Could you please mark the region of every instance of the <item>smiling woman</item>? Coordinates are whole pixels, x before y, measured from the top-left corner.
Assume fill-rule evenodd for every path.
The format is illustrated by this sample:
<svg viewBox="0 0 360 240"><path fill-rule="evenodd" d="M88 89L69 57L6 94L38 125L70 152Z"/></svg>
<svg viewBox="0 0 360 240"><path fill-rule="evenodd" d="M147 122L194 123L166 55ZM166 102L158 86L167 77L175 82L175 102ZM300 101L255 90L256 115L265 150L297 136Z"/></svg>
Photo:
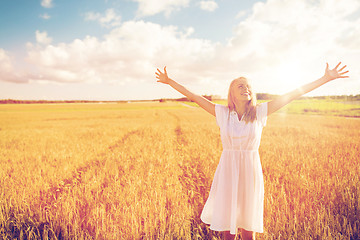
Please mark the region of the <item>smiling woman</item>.
<svg viewBox="0 0 360 240"><path fill-rule="evenodd" d="M327 63L325 73L321 78L285 94L269 102L256 104L256 99L246 78L241 77L232 81L230 85L228 99L228 106L216 104L199 95L193 93L169 77L165 67L163 72L157 68L156 77L160 83L167 84L197 104L216 118L216 122L219 127L223 150L210 190L208 197L200 217L203 222L210 225L211 230L223 232L226 239L235 239L238 230L243 240L255 239L255 232L263 233L264 182L261 164L258 150L263 128L266 124L267 116L275 112L297 98L317 88L326 83L339 78L348 78L346 67L339 62L332 70ZM290 76L295 75L296 67L288 67L284 70Z"/></svg>

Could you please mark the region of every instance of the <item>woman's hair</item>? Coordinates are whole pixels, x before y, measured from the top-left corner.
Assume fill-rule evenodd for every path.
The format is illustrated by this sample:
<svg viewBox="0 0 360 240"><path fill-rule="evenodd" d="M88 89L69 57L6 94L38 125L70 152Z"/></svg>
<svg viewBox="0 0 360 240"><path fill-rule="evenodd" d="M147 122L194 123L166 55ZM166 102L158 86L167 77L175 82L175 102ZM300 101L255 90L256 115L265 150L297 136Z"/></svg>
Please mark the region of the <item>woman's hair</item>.
<svg viewBox="0 0 360 240"><path fill-rule="evenodd" d="M244 116L243 119L246 123L251 122L253 122L256 118L256 95L252 90L250 84L248 89L250 93L251 100L249 100L245 108ZM239 77L241 78L234 79L231 83L229 88L228 97L228 103L229 111L235 110L235 104L234 102L235 100L231 90L232 90L236 81L236 80L247 79L244 77Z"/></svg>

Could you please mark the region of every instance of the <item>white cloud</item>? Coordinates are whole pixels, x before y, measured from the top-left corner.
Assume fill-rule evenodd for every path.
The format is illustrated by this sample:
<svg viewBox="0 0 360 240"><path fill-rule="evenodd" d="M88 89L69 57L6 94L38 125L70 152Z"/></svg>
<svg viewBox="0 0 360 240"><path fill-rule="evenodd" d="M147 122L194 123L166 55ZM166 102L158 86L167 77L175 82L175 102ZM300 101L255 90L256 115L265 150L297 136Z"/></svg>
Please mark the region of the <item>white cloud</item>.
<svg viewBox="0 0 360 240"><path fill-rule="evenodd" d="M282 93L322 76L327 60L332 66L340 60L347 64L350 71L351 79L343 80L342 84L321 86L321 94L335 94L340 90L345 94L354 94L360 91L360 73L357 69L360 53L360 16L355 14L360 8L360 2L353 0L344 0L342 3L335 1L332 8L327 6L327 1L312 2L312 0L301 1L272 0L265 3L257 3L236 26L232 38L225 44L215 43L208 40L193 37L194 28L180 30L174 26L163 26L153 23L141 21L127 21L100 38L88 36L83 39L76 39L69 43L50 45L51 41L46 32L37 32L37 45L28 44L28 63L33 66L34 72L28 79L34 81L71 82L100 82L126 84L155 82L154 74L155 68L167 65L170 76L187 85L199 86L197 93L212 93L225 95L230 81L239 76L246 76L253 80L254 88L260 92ZM7 56L2 53L1 71L8 74L13 65ZM111 14L92 13L87 16L89 20L114 19ZM338 14L334 14L333 8L338 9ZM112 20L102 22L112 23Z"/></svg>
<svg viewBox="0 0 360 240"><path fill-rule="evenodd" d="M46 31L42 32L41 33L38 29L36 32L36 39L37 43L47 45L51 43L52 42L52 38L48 36Z"/></svg>
<svg viewBox="0 0 360 240"><path fill-rule="evenodd" d="M138 2L139 6L137 12L137 17L143 17L155 15L159 13L160 13L164 12L165 16L169 16L172 12L188 6L190 0L169 0L165 1L161 0L133 0L134 2Z"/></svg>
<svg viewBox="0 0 360 240"><path fill-rule="evenodd" d="M214 1L210 0L212 1L202 1L199 3L200 7L202 10L211 12L215 11L216 8L218 8L218 4Z"/></svg>
<svg viewBox="0 0 360 240"><path fill-rule="evenodd" d="M121 16L116 15L115 10L113 9L107 9L105 14L103 15L99 13L89 12L85 13L85 20L88 21L98 21L101 25L101 26L109 28L110 27L115 27L120 25L121 23Z"/></svg>
<svg viewBox="0 0 360 240"><path fill-rule="evenodd" d="M209 59L214 55L215 45L209 41L198 39L193 39L189 37L193 29L188 29L183 32L173 26L163 27L157 24L140 21L129 21L122 24L121 27L112 30L102 41L97 38L89 36L81 40L79 38L68 44L62 43L56 46L48 45L41 48L29 45L28 56L28 62L35 66L39 74L34 80L44 80L62 82L109 82L122 84L129 81L134 82L145 81L153 78L155 68L166 63L170 65L175 69L187 69L194 73Z"/></svg>
<svg viewBox="0 0 360 240"><path fill-rule="evenodd" d="M42 0L41 2L41 6L46 7L44 8L49 8L53 7L53 5L52 0Z"/></svg>
<svg viewBox="0 0 360 240"><path fill-rule="evenodd" d="M5 50L0 48L0 79L1 81L5 81L19 83L26 82L27 80L22 71L15 70L14 63L13 59L11 58Z"/></svg>
<svg viewBox="0 0 360 240"><path fill-rule="evenodd" d="M346 63L351 69L351 77L355 79L360 77L355 67L359 61L360 47L359 35L357 30L360 22L359 14L356 20L349 20L350 16L354 18L353 14L360 9L360 2L353 0L349 0L341 2L335 1L321 1L317 2L311 1L297 1L273 0L265 3L259 2L254 5L252 13L236 27L234 35L226 49L233 52L228 54L232 61L239 62L246 60L241 68L249 73L249 76L253 78L261 91L269 90L275 93L282 93L310 81L323 73L324 64L328 61L334 65L340 60ZM318 90L332 95L333 88L325 86ZM346 84L338 86L346 91ZM292 72L287 69L292 69Z"/></svg>
<svg viewBox="0 0 360 240"><path fill-rule="evenodd" d="M39 15L40 18L47 20L51 18L51 16L46 13Z"/></svg>
<svg viewBox="0 0 360 240"><path fill-rule="evenodd" d="M11 72L13 69L12 63L10 58L4 50L0 48L0 73L4 74L5 73Z"/></svg>

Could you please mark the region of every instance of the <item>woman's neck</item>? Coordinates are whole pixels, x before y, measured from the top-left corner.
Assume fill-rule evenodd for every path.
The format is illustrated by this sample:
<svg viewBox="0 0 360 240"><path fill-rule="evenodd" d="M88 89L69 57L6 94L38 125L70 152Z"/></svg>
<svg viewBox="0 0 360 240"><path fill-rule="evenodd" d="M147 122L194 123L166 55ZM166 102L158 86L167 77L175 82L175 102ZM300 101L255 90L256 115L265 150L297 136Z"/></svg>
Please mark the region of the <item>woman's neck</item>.
<svg viewBox="0 0 360 240"><path fill-rule="evenodd" d="M239 117L243 116L244 112L245 114L247 103L247 101L238 101L234 103L235 105L235 109L234 109L237 113L239 116Z"/></svg>

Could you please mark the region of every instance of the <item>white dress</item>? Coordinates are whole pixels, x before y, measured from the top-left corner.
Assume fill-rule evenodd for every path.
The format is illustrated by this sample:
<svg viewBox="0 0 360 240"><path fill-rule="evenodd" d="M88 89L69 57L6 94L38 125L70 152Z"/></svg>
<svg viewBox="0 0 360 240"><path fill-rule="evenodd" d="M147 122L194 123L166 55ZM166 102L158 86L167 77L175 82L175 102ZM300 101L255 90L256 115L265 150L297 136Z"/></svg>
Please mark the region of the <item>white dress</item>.
<svg viewBox="0 0 360 240"><path fill-rule="evenodd" d="M256 232L263 232L264 183L260 159L258 151L263 127L266 125L267 115L267 103L262 103L256 107L256 120L246 124L244 120L239 121L237 114L234 110L230 112L227 106L216 104L215 108L216 122L220 129L221 139L223 147L223 151L215 173L209 194L201 215L201 220L205 223L210 225L210 229L217 231L230 231L231 234L236 234L238 228Z"/></svg>

